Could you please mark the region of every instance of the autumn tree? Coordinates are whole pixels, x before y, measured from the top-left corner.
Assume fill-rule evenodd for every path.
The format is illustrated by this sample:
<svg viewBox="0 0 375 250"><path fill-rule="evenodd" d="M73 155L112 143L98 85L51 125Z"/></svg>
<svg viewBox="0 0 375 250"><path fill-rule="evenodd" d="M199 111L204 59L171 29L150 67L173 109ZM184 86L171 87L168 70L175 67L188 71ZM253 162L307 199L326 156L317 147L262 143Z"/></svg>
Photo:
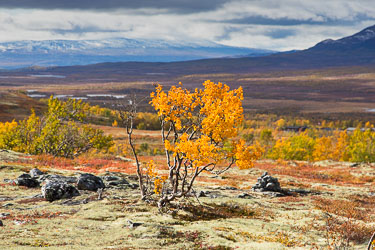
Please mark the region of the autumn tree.
<svg viewBox="0 0 375 250"><path fill-rule="evenodd" d="M313 155L315 144L315 140L311 137L305 132L296 134L288 138L284 138L277 140L275 144L270 152L267 156L273 159L294 160L313 160Z"/></svg>
<svg viewBox="0 0 375 250"><path fill-rule="evenodd" d="M107 148L112 145L112 137L104 135L103 130L95 129L85 124L79 123L86 117L87 105L80 100L70 99L64 102L52 97L48 101L48 111L41 117L37 116L34 112L26 119L19 122L4 123L0 123L0 148L4 148L32 154L50 154L55 156L74 157L87 151L93 148L100 149Z"/></svg>
<svg viewBox="0 0 375 250"><path fill-rule="evenodd" d="M229 169L235 164L241 169L251 168L256 160L261 156L261 150L256 146L247 146L244 140L235 140L238 134L238 129L243 120L243 110L242 106L243 94L242 87L232 90L225 84L208 81L203 83L204 88L191 91L182 87L171 87L169 91L164 91L161 85L157 86L155 92L151 93L151 104L157 112L161 123L161 133L165 151L168 173L165 177L157 173L154 162L149 162L146 166L142 167L138 160L131 137L132 129L132 115L134 118L134 112L127 113L127 128L129 139L137 164L137 171L140 183L141 193L143 198L154 193L159 194L158 207L162 208L171 201L185 196L192 191L194 182L201 173L208 172L219 174ZM150 190L146 185L152 181L154 189Z"/></svg>

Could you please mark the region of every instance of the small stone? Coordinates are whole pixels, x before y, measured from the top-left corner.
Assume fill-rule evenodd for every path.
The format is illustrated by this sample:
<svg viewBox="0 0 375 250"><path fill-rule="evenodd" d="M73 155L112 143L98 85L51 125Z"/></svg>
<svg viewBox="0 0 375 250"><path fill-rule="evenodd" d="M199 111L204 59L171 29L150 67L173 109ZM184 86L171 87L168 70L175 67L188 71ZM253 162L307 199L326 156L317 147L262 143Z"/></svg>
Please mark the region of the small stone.
<svg viewBox="0 0 375 250"><path fill-rule="evenodd" d="M3 182L6 183L13 183L14 181L10 179L3 179Z"/></svg>
<svg viewBox="0 0 375 250"><path fill-rule="evenodd" d="M29 173L31 177L36 178L37 178L42 175L45 175L43 174L45 173L40 170L36 168L32 169L31 169Z"/></svg>
<svg viewBox="0 0 375 250"><path fill-rule="evenodd" d="M238 198L246 199L253 198L252 196L246 193L243 193L239 195L236 197Z"/></svg>
<svg viewBox="0 0 375 250"><path fill-rule="evenodd" d="M204 191L200 191L197 196L198 198L203 197L207 197L206 192Z"/></svg>
<svg viewBox="0 0 375 250"><path fill-rule="evenodd" d="M143 224L144 223L141 223L133 222L129 220L127 221L129 225L129 228L134 228L139 226Z"/></svg>
<svg viewBox="0 0 375 250"><path fill-rule="evenodd" d="M0 218L4 219L5 218L9 216L11 214L9 213L0 213Z"/></svg>
<svg viewBox="0 0 375 250"><path fill-rule="evenodd" d="M0 219L0 227L4 226L2 221Z"/></svg>

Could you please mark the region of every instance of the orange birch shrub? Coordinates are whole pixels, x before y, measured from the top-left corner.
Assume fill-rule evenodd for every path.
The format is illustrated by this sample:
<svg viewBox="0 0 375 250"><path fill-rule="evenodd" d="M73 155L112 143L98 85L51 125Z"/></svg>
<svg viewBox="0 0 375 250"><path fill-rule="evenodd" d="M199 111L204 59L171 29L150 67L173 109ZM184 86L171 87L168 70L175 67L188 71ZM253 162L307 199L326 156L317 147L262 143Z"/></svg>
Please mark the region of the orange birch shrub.
<svg viewBox="0 0 375 250"><path fill-rule="evenodd" d="M146 190L150 190L147 186L150 180L154 180L154 192L160 196L158 202L159 208L178 198L186 196L191 191L196 177L203 172L208 172L219 174L227 170L235 164L241 169L251 168L255 160L261 156L262 150L258 145L252 146L247 146L244 140L234 140L243 121L243 110L242 106L243 94L242 87L232 90L225 84L208 81L203 83L204 89L196 89L192 91L179 87L173 86L169 91L165 92L161 85L157 86L155 92L151 93L151 104L158 113L161 123L162 138L167 159L168 177L162 177L156 173L153 162L149 163L143 173L141 167L137 164L141 187L142 198L148 195ZM131 141L131 121L128 127L128 133ZM218 170L217 164L226 165Z"/></svg>

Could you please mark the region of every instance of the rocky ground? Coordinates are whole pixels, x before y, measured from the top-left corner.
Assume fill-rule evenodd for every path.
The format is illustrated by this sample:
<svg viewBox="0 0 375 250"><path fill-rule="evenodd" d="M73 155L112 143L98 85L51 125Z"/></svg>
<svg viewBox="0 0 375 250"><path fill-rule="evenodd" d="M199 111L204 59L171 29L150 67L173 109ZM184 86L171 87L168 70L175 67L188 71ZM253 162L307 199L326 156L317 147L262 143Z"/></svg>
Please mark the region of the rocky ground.
<svg viewBox="0 0 375 250"><path fill-rule="evenodd" d="M243 170L234 169L221 176L205 175L199 178L195 189L197 198L193 196L181 202L178 207L171 207L168 212L162 214L154 204L140 201L136 175L104 171L93 176L77 171L38 166L27 156L9 151L0 150L0 249L28 249L34 247L47 247L51 249L288 249L327 249L337 247L359 249L366 249L367 242L375 228L375 167L367 164L338 163L326 161L313 164L305 162L289 162L259 161L253 169Z"/></svg>

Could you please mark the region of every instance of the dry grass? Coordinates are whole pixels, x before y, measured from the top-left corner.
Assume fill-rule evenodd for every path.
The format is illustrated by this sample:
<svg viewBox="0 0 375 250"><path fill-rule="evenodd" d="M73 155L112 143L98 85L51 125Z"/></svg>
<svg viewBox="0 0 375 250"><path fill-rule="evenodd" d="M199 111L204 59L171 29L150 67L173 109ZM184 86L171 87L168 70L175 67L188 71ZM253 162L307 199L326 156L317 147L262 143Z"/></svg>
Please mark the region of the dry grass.
<svg viewBox="0 0 375 250"><path fill-rule="evenodd" d="M316 197L314 203L316 207L324 212L323 218L325 222L325 224L318 227L318 230L324 232L327 243L330 247L337 248L346 248L350 247L355 243L364 243L370 238L375 229L375 226L371 226L366 223L374 223L373 217L374 209L372 206L362 207L359 200L351 201L353 200L339 200L327 199Z"/></svg>
<svg viewBox="0 0 375 250"><path fill-rule="evenodd" d="M72 201L88 201L74 206L65 205L60 201L50 203L34 196L40 193L40 189L29 189L4 183L0 187L1 198L0 207L8 203L13 203L0 211L10 214L2 219L5 225L0 236L0 248L11 246L10 249L44 246L62 249L122 249L126 248L139 249L146 246L153 249L279 249L287 248L298 249L325 248L346 243L359 249L363 247L372 228L375 203L375 198L363 195L373 190L370 183L354 182L342 173L354 174L360 180L366 173L359 168L353 169L346 165L337 164L329 167L314 167L304 163L292 165L271 162L258 162L254 169L241 171L235 168L224 174L222 179L203 175L197 183L197 190L204 190L221 194L216 198L204 197L200 199L202 206L192 198L171 208L172 216L168 214L160 214L156 206L139 200L139 191L131 189L106 189L103 195L104 199L98 202L96 193L84 192ZM118 168L122 167L129 172L121 175L131 182L136 182L129 173L134 173L134 167L124 165L114 157L91 157L74 160L40 156L30 161L19 164L6 163L0 170L0 179L13 179L23 172L37 166L51 173L70 175L82 170L100 174L111 166ZM292 196L274 198L249 190L265 169L279 179L283 188L289 187L310 190L318 189L314 184L329 183L329 188L324 187L320 194L312 194L300 195L296 193ZM317 178L314 169L323 173L337 170L339 177L332 178ZM164 156L144 156L141 161L155 159L162 164ZM143 223L138 227L129 229L127 220ZM243 192L250 194L250 198L245 199L236 198ZM231 186L238 189L225 189ZM351 230L349 235L345 230ZM339 178L340 182L334 183Z"/></svg>
<svg viewBox="0 0 375 250"><path fill-rule="evenodd" d="M275 174L279 175L295 177L299 179L299 182L306 183L322 183L340 185L362 185L367 183L371 183L375 181L375 176L359 176L354 174L354 170L347 167L343 168L342 166L331 166L327 167L315 166L313 164L305 163L297 164L292 166L287 163L280 164L274 163L257 163L256 167L267 171L271 174Z"/></svg>

